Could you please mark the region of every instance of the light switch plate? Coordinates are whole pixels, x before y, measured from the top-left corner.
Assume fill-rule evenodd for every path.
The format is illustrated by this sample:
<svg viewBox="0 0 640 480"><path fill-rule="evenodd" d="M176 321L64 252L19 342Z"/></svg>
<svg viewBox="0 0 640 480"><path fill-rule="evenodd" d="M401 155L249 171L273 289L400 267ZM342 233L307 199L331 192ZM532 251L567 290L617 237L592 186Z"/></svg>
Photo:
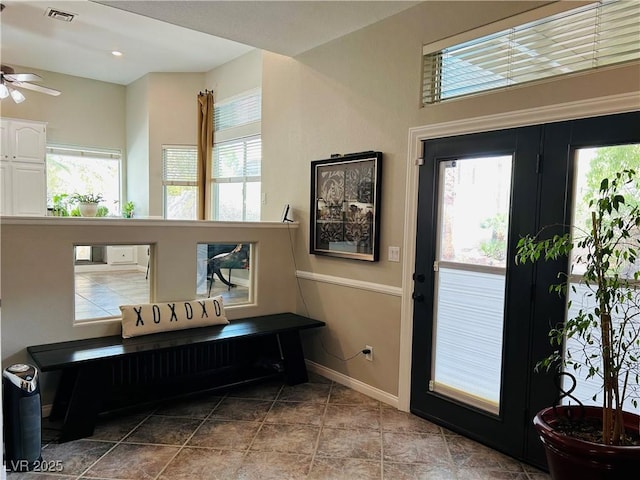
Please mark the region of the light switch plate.
<svg viewBox="0 0 640 480"><path fill-rule="evenodd" d="M388 249L388 260L391 262L400 262L400 247L390 246Z"/></svg>

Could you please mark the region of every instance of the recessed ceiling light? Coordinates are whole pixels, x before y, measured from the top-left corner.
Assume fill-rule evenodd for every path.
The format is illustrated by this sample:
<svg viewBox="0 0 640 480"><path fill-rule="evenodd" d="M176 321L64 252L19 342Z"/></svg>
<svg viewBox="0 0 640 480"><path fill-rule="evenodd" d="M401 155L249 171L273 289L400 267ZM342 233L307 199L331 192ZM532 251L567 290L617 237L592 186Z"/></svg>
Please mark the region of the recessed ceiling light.
<svg viewBox="0 0 640 480"><path fill-rule="evenodd" d="M112 54L113 55L118 57L123 56L123 53L119 51L115 50L111 52Z"/></svg>

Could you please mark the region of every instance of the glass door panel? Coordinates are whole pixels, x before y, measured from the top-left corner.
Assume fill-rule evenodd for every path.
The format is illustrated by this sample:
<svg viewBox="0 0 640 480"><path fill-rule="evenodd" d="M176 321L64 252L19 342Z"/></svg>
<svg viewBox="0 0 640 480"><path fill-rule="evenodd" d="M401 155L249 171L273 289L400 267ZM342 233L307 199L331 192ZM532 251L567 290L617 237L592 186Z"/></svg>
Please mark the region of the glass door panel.
<svg viewBox="0 0 640 480"><path fill-rule="evenodd" d="M441 162L439 166L440 186L436 261L434 265L435 277L435 292L432 377L429 387L431 391L496 415L500 412L500 401L502 370L507 238L511 191L512 155L460 159Z"/></svg>
<svg viewBox="0 0 640 480"><path fill-rule="evenodd" d="M575 243L581 236L580 229L589 230L591 220L589 202L597 195L601 180L625 169L632 169L640 173L640 144L630 144L590 148L583 148L575 150L574 167L573 203L571 215L572 235ZM568 319L577 316L580 310L594 310L596 301L592 290L581 281L586 267L577 261L578 257L583 256L586 252L573 248L570 268L570 284L567 290L569 306L567 313ZM577 386L572 395L585 405L602 405L601 379L596 373L595 377L587 378L588 368L575 370L570 366L565 369L577 378ZM568 339L565 344L565 355L569 349L574 359L580 363L585 364L585 360L600 343L597 339L593 345L582 344L580 339L573 337ZM639 259L636 264L622 263L616 269L621 278L633 279L633 271L638 271L640 263ZM640 179L634 186L630 186L631 190L625 195L627 202L640 202ZM624 410L640 414L640 404L635 407L630 401L624 404ZM563 377L563 390L567 391L573 384L567 377ZM620 314L614 311L611 318L615 322L620 320ZM592 333L594 338L600 337L599 329L593 328ZM576 403L571 399L567 397L561 399L564 404Z"/></svg>

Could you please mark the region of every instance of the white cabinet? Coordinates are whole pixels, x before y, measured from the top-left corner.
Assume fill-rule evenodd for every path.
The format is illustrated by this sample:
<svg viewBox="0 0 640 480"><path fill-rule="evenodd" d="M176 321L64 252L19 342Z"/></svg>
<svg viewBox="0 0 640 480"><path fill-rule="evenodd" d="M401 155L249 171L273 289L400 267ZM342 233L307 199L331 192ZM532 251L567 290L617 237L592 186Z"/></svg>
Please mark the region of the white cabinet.
<svg viewBox="0 0 640 480"><path fill-rule="evenodd" d="M11 166L9 162L0 161L0 215L9 215L13 210L12 205L11 171L10 173Z"/></svg>
<svg viewBox="0 0 640 480"><path fill-rule="evenodd" d="M0 134L0 185L2 189L0 196L0 214L5 215L32 216L44 216L46 212L46 171L45 166L46 144L46 123L9 119L0 119Z"/></svg>

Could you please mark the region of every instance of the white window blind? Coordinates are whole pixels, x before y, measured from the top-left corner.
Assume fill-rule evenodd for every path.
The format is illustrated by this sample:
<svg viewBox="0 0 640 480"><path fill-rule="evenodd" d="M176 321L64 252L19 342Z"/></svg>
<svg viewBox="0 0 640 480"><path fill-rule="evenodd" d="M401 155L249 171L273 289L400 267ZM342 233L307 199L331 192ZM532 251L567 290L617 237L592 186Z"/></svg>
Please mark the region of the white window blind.
<svg viewBox="0 0 640 480"><path fill-rule="evenodd" d="M255 90L214 105L214 120L215 128L213 153L211 211L213 220L232 221L260 221L261 169L261 90Z"/></svg>
<svg viewBox="0 0 640 480"><path fill-rule="evenodd" d="M640 1L614 0L599 2L531 22L433 52L423 52L423 104L435 103L442 100L532 81L640 59Z"/></svg>
<svg viewBox="0 0 640 480"><path fill-rule="evenodd" d="M162 149L163 173L163 190L164 216L168 219L196 219L197 213L197 150L195 146L165 146Z"/></svg>
<svg viewBox="0 0 640 480"><path fill-rule="evenodd" d="M214 181L236 181L253 178L259 180L261 172L261 140L260 135L216 144L214 148L214 166L213 171Z"/></svg>
<svg viewBox="0 0 640 480"><path fill-rule="evenodd" d="M260 121L261 119L261 91L255 91L230 100L214 105L214 128L216 132Z"/></svg>
<svg viewBox="0 0 640 480"><path fill-rule="evenodd" d="M163 146L162 152L163 162L163 185L192 185L197 186L197 149L193 146Z"/></svg>
<svg viewBox="0 0 640 480"><path fill-rule="evenodd" d="M213 220L239 221L258 221L260 217L261 148L261 138L260 135L217 143L214 147L212 179L213 187L212 204Z"/></svg>

